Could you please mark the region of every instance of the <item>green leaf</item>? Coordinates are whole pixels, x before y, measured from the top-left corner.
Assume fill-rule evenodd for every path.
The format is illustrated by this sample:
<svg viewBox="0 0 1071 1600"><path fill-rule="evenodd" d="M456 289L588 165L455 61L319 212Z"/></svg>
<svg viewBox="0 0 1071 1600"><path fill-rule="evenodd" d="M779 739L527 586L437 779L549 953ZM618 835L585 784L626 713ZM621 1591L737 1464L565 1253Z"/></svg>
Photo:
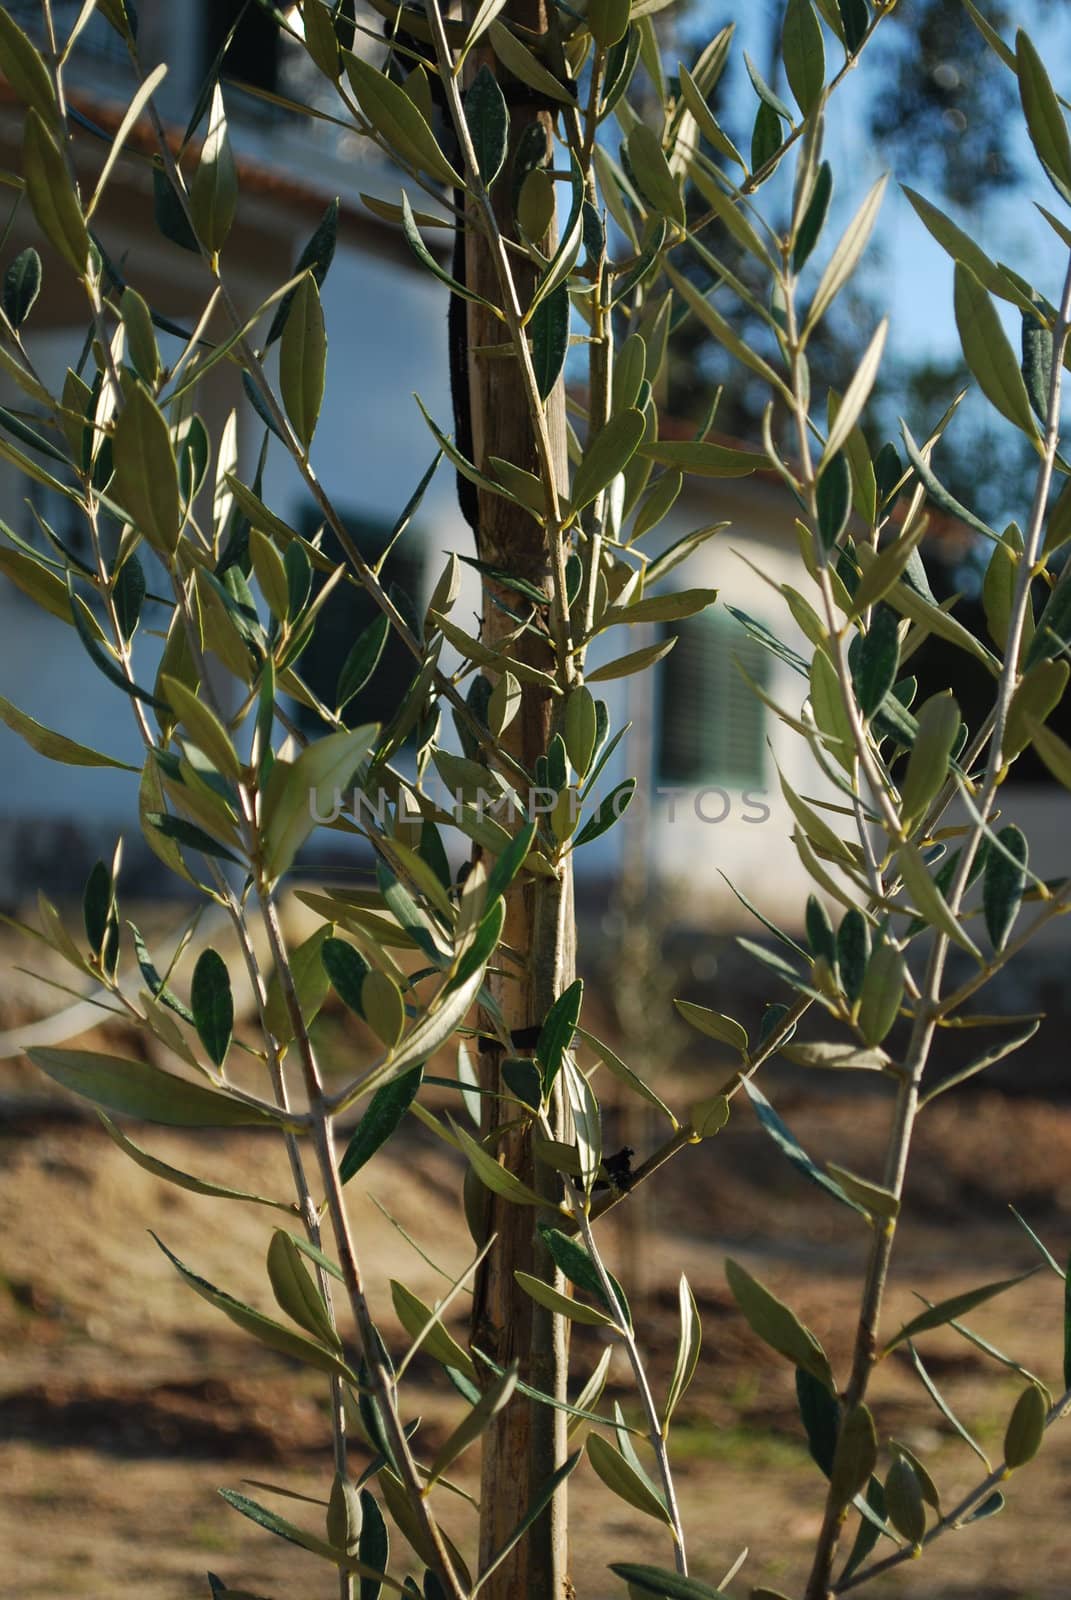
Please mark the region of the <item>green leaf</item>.
<svg viewBox="0 0 1071 1600"><path fill-rule="evenodd" d="M576 979L551 1005L542 1024L536 1046L535 1053L543 1068L545 1085L549 1088L553 1083L561 1067L563 1054L571 1046L578 1022L583 999L584 984L582 979Z"/></svg>
<svg viewBox="0 0 1071 1600"><path fill-rule="evenodd" d="M389 619L381 613L362 631L346 656L339 674L335 697L336 709L341 712L369 681L379 662L390 630Z"/></svg>
<svg viewBox="0 0 1071 1600"><path fill-rule="evenodd" d="M402 1585L377 1568L366 1564L361 1558L359 1546L358 1556L354 1556L297 1526L245 1496L225 1488L218 1491L223 1499L234 1509L262 1528L344 1570L362 1576L362 1600L366 1581L374 1586L370 1593L377 1596L383 1584L400 1594L405 1593Z"/></svg>
<svg viewBox="0 0 1071 1600"><path fill-rule="evenodd" d="M0 68L17 98L37 113L48 123L56 120L56 102L51 80L43 59L26 34L13 19L6 8L0 8Z"/></svg>
<svg viewBox="0 0 1071 1600"><path fill-rule="evenodd" d="M428 1471L426 1483L429 1488L464 1451L484 1433L497 1413L508 1404L517 1383L516 1363L486 1389L478 1402L444 1442L436 1454Z"/></svg>
<svg viewBox="0 0 1071 1600"><path fill-rule="evenodd" d="M508 136L508 113L504 97L496 79L488 65L484 62L469 87L464 97L464 112L476 156L479 173L485 187L489 190L502 169L506 156Z"/></svg>
<svg viewBox="0 0 1071 1600"><path fill-rule="evenodd" d="M341 1341L333 1326L327 1305L301 1258L301 1254L294 1239L285 1231L275 1230L267 1251L267 1270L273 1293L280 1308L319 1342L341 1348Z"/></svg>
<svg viewBox="0 0 1071 1600"><path fill-rule="evenodd" d="M181 817L159 812L144 812L144 821L168 838L186 848L196 850L207 856L231 861L237 864L242 864L236 855L198 826Z"/></svg>
<svg viewBox="0 0 1071 1600"><path fill-rule="evenodd" d="M744 55L745 66L753 88L761 103L765 105L779 117L791 124L793 119L791 109L774 91L759 71L753 60L745 50Z"/></svg>
<svg viewBox="0 0 1071 1600"><path fill-rule="evenodd" d="M369 753L378 731L376 725L363 725L353 730L343 730L320 739L306 748L292 764L276 761L265 793L264 864L270 877L276 879L289 869L298 851L316 826L316 817L330 813L336 792L340 793L353 778Z"/></svg>
<svg viewBox="0 0 1071 1600"><path fill-rule="evenodd" d="M994 408L1032 439L1037 439L1037 427L1019 365L990 297L969 268L957 262L955 269L954 301L956 322L964 355L968 366L983 392Z"/></svg>
<svg viewBox="0 0 1071 1600"><path fill-rule="evenodd" d="M420 1339L420 1348L433 1359L446 1367L456 1369L475 1381L476 1370L471 1357L452 1337L427 1304L403 1285L392 1278L390 1285L393 1304L399 1321L412 1340Z"/></svg>
<svg viewBox="0 0 1071 1600"><path fill-rule="evenodd" d="M78 1050L35 1047L27 1052L34 1064L56 1082L105 1109L165 1125L219 1127L286 1123L285 1114L274 1117L267 1111L167 1073L149 1063Z"/></svg>
<svg viewBox="0 0 1071 1600"><path fill-rule="evenodd" d="M138 771L136 767L86 747L44 726L0 696L0 719L38 753L67 765L87 767L109 767L127 771Z"/></svg>
<svg viewBox="0 0 1071 1600"><path fill-rule="evenodd" d="M965 949L981 963L983 959L978 949L952 912L915 846L906 842L897 851L897 862L905 885L915 908L930 926Z"/></svg>
<svg viewBox="0 0 1071 1600"><path fill-rule="evenodd" d="M512 75L547 99L572 107L576 105L575 96L549 71L536 58L526 45L496 18L489 24L488 37L497 57Z"/></svg>
<svg viewBox="0 0 1071 1600"><path fill-rule="evenodd" d="M866 0L837 0L844 31L845 48L849 56L855 55L863 41L869 28L870 18Z"/></svg>
<svg viewBox="0 0 1071 1600"><path fill-rule="evenodd" d="M548 1201L523 1183L508 1169L500 1164L488 1151L450 1118L448 1118L451 1129L480 1181L489 1189L516 1204L522 1204L545 1208Z"/></svg>
<svg viewBox="0 0 1071 1600"><path fill-rule="evenodd" d="M551 1257L567 1279L576 1287L584 1290L598 1300L616 1324L624 1319L626 1326L631 1327L631 1318L627 1299L621 1286L612 1274L608 1274L617 1303L612 1305L605 1292L596 1267L587 1249L574 1238L544 1224L540 1224L537 1231Z"/></svg>
<svg viewBox="0 0 1071 1600"><path fill-rule="evenodd" d="M847 526L851 510L851 473L847 458L842 450L832 456L823 469L817 487L818 530L824 550L830 551L836 546Z"/></svg>
<svg viewBox="0 0 1071 1600"><path fill-rule="evenodd" d="M586 1325L614 1328L617 1324L615 1319L604 1312L574 1299L530 1274L518 1270L514 1272L515 1281L538 1304L567 1319Z"/></svg>
<svg viewBox="0 0 1071 1600"><path fill-rule="evenodd" d="M172 556L178 543L183 521L176 460L167 423L161 411L144 388L136 385L129 395L116 424L113 440L116 494L131 520L158 553L167 558Z"/></svg>
<svg viewBox="0 0 1071 1600"><path fill-rule="evenodd" d="M363 1017L361 994L364 979L371 969L364 957L349 942L333 937L326 937L321 948L321 959L333 987L346 1006L358 1015Z"/></svg>
<svg viewBox="0 0 1071 1600"><path fill-rule="evenodd" d="M805 333L814 328L822 318L836 296L850 278L869 239L883 199L887 179L884 175L872 187L842 236L821 276L808 312Z"/></svg>
<svg viewBox="0 0 1071 1600"><path fill-rule="evenodd" d="M721 314L691 281L667 262L665 268L667 277L710 333L738 360L752 370L782 396L786 396L788 392L782 379L736 330L731 322ZM726 456L741 453L725 451ZM677 460L676 465L684 465L683 461Z"/></svg>
<svg viewBox="0 0 1071 1600"><path fill-rule="evenodd" d="M798 1407L807 1437L811 1456L827 1478L831 1474L838 1438L840 1407L836 1398L807 1371L796 1368L796 1390Z"/></svg>
<svg viewBox="0 0 1071 1600"><path fill-rule="evenodd" d="M290 973L299 1008L307 1025L312 1023L326 997L330 984L322 959L322 949L331 931L331 923L325 923L294 948L289 955ZM264 1012L266 1026L280 1046L286 1046L294 1037L294 1024L277 968L270 978Z"/></svg>
<svg viewBox="0 0 1071 1600"><path fill-rule="evenodd" d="M599 431L585 453L574 475L570 500L573 511L578 512L595 499L625 467L636 451L643 437L646 425L643 414L635 408L629 408L613 416Z"/></svg>
<svg viewBox="0 0 1071 1600"><path fill-rule="evenodd" d="M389 1560L390 1545L388 1528L377 1501L370 1491L362 1488L360 1494L362 1513L362 1526L357 1555L364 1567L373 1571L386 1572ZM383 1584L378 1580L364 1575L361 1580L358 1600L380 1600Z"/></svg>
<svg viewBox="0 0 1071 1600"><path fill-rule="evenodd" d="M412 1068L377 1090L368 1103L368 1110L354 1129L338 1166L338 1176L346 1185L392 1136L415 1099L424 1074L423 1066Z"/></svg>
<svg viewBox="0 0 1071 1600"><path fill-rule="evenodd" d="M20 551L0 546L0 572L43 610L72 626L72 609L70 596L64 583L43 563ZM94 618L89 626L99 630Z"/></svg>
<svg viewBox="0 0 1071 1600"><path fill-rule="evenodd" d="M1022 105L1032 143L1044 169L1057 191L1066 202L1071 204L1071 142L1062 110L1041 58L1027 34L1020 28L1016 36L1015 67Z"/></svg>
<svg viewBox="0 0 1071 1600"><path fill-rule="evenodd" d="M176 1186L194 1193L216 1198L238 1200L267 1206L287 1212L294 1212L293 1203L275 1200L249 1192L232 1188L194 1177L161 1161L130 1141L105 1113L97 1112L100 1120L112 1141L142 1169Z"/></svg>
<svg viewBox="0 0 1071 1600"><path fill-rule="evenodd" d="M906 1340L913 1340L918 1334L946 1324L961 1317L979 1305L1017 1285L1033 1275L1037 1268L1032 1268L1019 1275L952 1296L928 1308L904 1325L886 1345L882 1354L887 1354Z"/></svg>
<svg viewBox="0 0 1071 1600"><path fill-rule="evenodd" d="M311 269L318 288L322 286L334 257L338 231L339 201L337 197L330 202L314 232L302 250L295 267L295 276ZM296 290L291 290L283 297L276 310L265 343L270 346L282 334Z"/></svg>
<svg viewBox="0 0 1071 1600"><path fill-rule="evenodd" d="M1021 370L1033 411L1041 423L1045 424L1051 387L1053 356L1053 334L1034 317L1024 312L1022 316L1021 343Z"/></svg>
<svg viewBox="0 0 1071 1600"><path fill-rule="evenodd" d="M851 1199L857 1202L870 1216L885 1219L894 1218L899 1214L900 1202L891 1190L860 1177L848 1169L833 1162L827 1162L828 1172Z"/></svg>
<svg viewBox="0 0 1071 1600"><path fill-rule="evenodd" d="M842 1187L825 1173L806 1152L770 1103L750 1078L744 1077L743 1086L763 1128L790 1162L807 1178L842 1203L858 1211L865 1209L846 1194Z"/></svg>
<svg viewBox="0 0 1071 1600"><path fill-rule="evenodd" d="M1065 567L1049 596L1038 620L1036 631L1027 651L1025 665L1030 668L1040 661L1050 659L1063 653L1071 640L1071 569Z"/></svg>
<svg viewBox="0 0 1071 1600"><path fill-rule="evenodd" d="M217 1067L222 1067L230 1047L234 1020L234 1008L229 976L225 962L215 950L210 947L202 951L195 966L191 986L191 1006L198 1035L208 1055Z"/></svg>
<svg viewBox="0 0 1071 1600"><path fill-rule="evenodd" d="M789 85L801 111L806 115L822 96L825 80L825 58L821 27L809 0L788 0L782 32L782 53Z"/></svg>
<svg viewBox="0 0 1071 1600"><path fill-rule="evenodd" d="M723 1592L693 1577L686 1577L668 1569L648 1565L628 1563L610 1563L610 1570L629 1584L631 1589L644 1594L652 1594L666 1600L729 1600Z"/></svg>
<svg viewBox="0 0 1071 1600"><path fill-rule="evenodd" d="M1048 1406L1046 1398L1038 1384L1030 1383L1019 1396L1008 1423L1004 1440L1003 1453L1006 1469L1014 1470L1026 1464L1036 1455L1043 1441L1047 1418Z"/></svg>
<svg viewBox="0 0 1071 1600"><path fill-rule="evenodd" d="M42 270L40 257L35 249L30 247L21 251L8 268L4 276L2 292L2 302L4 311L13 328L18 329L28 317L40 292L42 277ZM0 12L5 19L8 14Z"/></svg>
<svg viewBox="0 0 1071 1600"><path fill-rule="evenodd" d="M681 95L685 105L694 119L700 134L724 157L746 170L746 164L733 142L722 130L712 113L705 97L704 89L697 83L693 74L681 63L678 68Z"/></svg>
<svg viewBox="0 0 1071 1600"><path fill-rule="evenodd" d="M587 684L610 681L645 670L667 655L676 643L676 634L661 641L627 654L586 673ZM623 789L622 784L616 793Z"/></svg>
<svg viewBox="0 0 1071 1600"><path fill-rule="evenodd" d="M683 1272L679 1281L679 1305L680 1327L676 1355L667 1395L663 1424L666 1428L678 1404L692 1382L701 1352L702 1329L695 1297Z"/></svg>
<svg viewBox="0 0 1071 1600"><path fill-rule="evenodd" d="M922 1544L926 1531L925 1507L918 1478L909 1462L901 1455L896 1455L885 1481L885 1505L889 1520L898 1533L916 1548Z"/></svg>
<svg viewBox="0 0 1071 1600"><path fill-rule="evenodd" d="M485 904L489 906L503 895L524 863L532 847L536 833L536 824L532 822L524 825L497 858L487 877Z"/></svg>
<svg viewBox="0 0 1071 1600"><path fill-rule="evenodd" d="M669 166L659 138L646 123L638 120L628 135L625 148L631 174L644 199L653 209L679 226L684 224L684 205L679 183Z"/></svg>
<svg viewBox="0 0 1071 1600"><path fill-rule="evenodd" d="M674 999L674 1005L685 1021L705 1035L720 1041L743 1053L748 1050L748 1034L741 1024L726 1015L690 1002Z"/></svg>
<svg viewBox="0 0 1071 1600"><path fill-rule="evenodd" d="M625 780L600 802L598 808L574 837L572 846L574 850L590 842L604 833L618 821L630 803L636 788L636 779L630 778Z"/></svg>
<svg viewBox="0 0 1071 1600"><path fill-rule="evenodd" d="M818 168L811 196L798 229L793 247L793 271L800 274L818 241L827 216L833 185L832 170L828 161L823 161Z"/></svg>
<svg viewBox="0 0 1071 1600"><path fill-rule="evenodd" d="M1022 752L1031 741L1031 724L1039 728L1062 699L1071 670L1068 661L1049 661L1038 662L1026 672L1013 696L1007 719L1003 753L1009 762Z"/></svg>
<svg viewBox="0 0 1071 1600"><path fill-rule="evenodd" d="M238 197L238 174L229 136L221 89L217 81L213 91L206 134L190 190L190 210L194 226L202 244L214 255L222 249L233 223Z"/></svg>
<svg viewBox="0 0 1071 1600"><path fill-rule="evenodd" d="M840 1508L849 1505L866 1487L877 1463L878 1445L873 1418L866 1405L859 1403L846 1412L840 1425L830 1475L830 1497Z"/></svg>
<svg viewBox="0 0 1071 1600"><path fill-rule="evenodd" d="M297 1334L205 1280L191 1270L150 1230L155 1241L188 1285L237 1325L273 1350L327 1373L355 1382L355 1376L339 1356L302 1334Z"/></svg>
<svg viewBox="0 0 1071 1600"><path fill-rule="evenodd" d="M848 386L830 427L822 458L823 472L832 458L847 444L849 436L856 425L869 398L879 371L888 331L888 317L881 320Z"/></svg>
<svg viewBox="0 0 1071 1600"><path fill-rule="evenodd" d="M405 1023L405 1007L399 988L386 973L373 969L364 976L361 989L362 1014L375 1034L391 1051L401 1037Z"/></svg>
<svg viewBox="0 0 1071 1600"><path fill-rule="evenodd" d="M860 641L852 663L853 686L859 707L865 718L870 719L882 705L895 683L899 662L899 621L895 613L887 607L881 607L874 613L868 632Z"/></svg>
<svg viewBox="0 0 1071 1600"><path fill-rule="evenodd" d="M704 441L659 441L640 445L637 452L641 456L694 475L718 478L734 478L748 475L765 466L765 458L761 454L725 447Z"/></svg>
<svg viewBox="0 0 1071 1600"><path fill-rule="evenodd" d="M394 83L374 66L347 50L343 56L350 83L364 115L405 161L454 189L464 189L464 182L442 153L430 127L417 107L400 86Z"/></svg>
<svg viewBox="0 0 1071 1600"><path fill-rule="evenodd" d="M792 1311L735 1261L726 1259L726 1277L731 1291L741 1311L757 1336L796 1366L808 1372L834 1393L835 1386L828 1360L817 1338L803 1325Z"/></svg>
<svg viewBox="0 0 1071 1600"><path fill-rule="evenodd" d="M867 1045L879 1046L890 1030L898 1015L904 992L906 974L903 956L891 943L881 943L869 959L859 999L857 1025Z"/></svg>
<svg viewBox="0 0 1071 1600"><path fill-rule="evenodd" d="M315 275L309 270L297 287L283 331L280 347L280 390L289 420L303 448L307 453L315 432L324 394L327 346L324 320Z"/></svg>
<svg viewBox="0 0 1071 1600"><path fill-rule="evenodd" d="M579 1035L597 1054L610 1073L665 1116L675 1131L679 1126L677 1119L656 1093L606 1045L584 1029L578 1029Z"/></svg>
<svg viewBox="0 0 1071 1600"><path fill-rule="evenodd" d="M532 360L540 396L544 400L549 396L563 369L569 342L570 302L568 286L563 283L548 295L541 298L529 320L528 327L532 342Z"/></svg>
<svg viewBox="0 0 1071 1600"><path fill-rule="evenodd" d="M927 230L953 260L966 266L990 292L1006 299L1018 300L1011 282L969 235L928 200L906 185L902 185L903 192Z"/></svg>
<svg viewBox="0 0 1071 1600"><path fill-rule="evenodd" d="M948 690L943 690L928 699L918 712L918 729L901 788L901 803L905 821L912 822L921 817L946 780L952 753L960 732L961 719L958 705Z"/></svg>
<svg viewBox="0 0 1071 1600"><path fill-rule="evenodd" d="M671 1527L671 1518L663 1501L618 1450L600 1435L593 1432L587 1437L586 1446L589 1461L599 1478L616 1496L635 1509Z"/></svg>
<svg viewBox="0 0 1071 1600"><path fill-rule="evenodd" d="M1020 829L1012 823L998 831L987 853L983 889L983 908L987 931L996 951L1002 950L1020 909L1025 888L1028 856L1028 841Z"/></svg>
<svg viewBox="0 0 1071 1600"><path fill-rule="evenodd" d="M628 30L632 5L631 0L591 0L584 15L588 28L600 49L608 50L623 39Z"/></svg>
<svg viewBox="0 0 1071 1600"><path fill-rule="evenodd" d="M160 678L160 685L167 696L170 707L190 738L204 753L224 776L237 782L241 776L241 765L229 736L214 712L181 681L163 673Z"/></svg>

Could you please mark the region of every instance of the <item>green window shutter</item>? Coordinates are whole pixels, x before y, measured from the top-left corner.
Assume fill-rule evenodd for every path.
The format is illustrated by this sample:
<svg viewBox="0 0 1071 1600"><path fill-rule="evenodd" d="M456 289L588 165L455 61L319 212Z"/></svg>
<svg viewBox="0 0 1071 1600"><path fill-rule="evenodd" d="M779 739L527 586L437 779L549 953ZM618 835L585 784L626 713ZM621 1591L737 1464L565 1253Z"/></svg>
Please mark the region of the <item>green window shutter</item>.
<svg viewBox="0 0 1071 1600"><path fill-rule="evenodd" d="M710 611L666 627L665 634L678 636L676 646L659 668L660 692L656 740L658 779L668 784L698 785L707 784L733 788L761 787L766 777L766 709L742 676L736 662L763 688L768 687L769 663L767 653L726 612Z"/></svg>
<svg viewBox="0 0 1071 1600"><path fill-rule="evenodd" d="M355 640L380 613L374 601L365 591L345 581L336 586L320 612L314 634L296 664L298 675L322 703L334 709L339 673ZM392 629L372 678L346 708L344 721L350 728L369 722L387 723L397 708L401 688L411 680L418 668L414 657ZM414 548L394 547L386 561L380 578L417 635L416 606L422 591L423 560ZM381 558L393 530L391 523L343 513L343 522L362 555L371 566ZM333 561L349 564L331 529L324 529L319 548ZM312 539L322 525L315 510L306 508L297 525L305 538ZM312 710L297 702L294 714L300 726L309 731L322 731L320 721ZM405 538L415 547L421 542L418 530L410 530ZM325 580L322 574L314 573L313 592L317 592Z"/></svg>

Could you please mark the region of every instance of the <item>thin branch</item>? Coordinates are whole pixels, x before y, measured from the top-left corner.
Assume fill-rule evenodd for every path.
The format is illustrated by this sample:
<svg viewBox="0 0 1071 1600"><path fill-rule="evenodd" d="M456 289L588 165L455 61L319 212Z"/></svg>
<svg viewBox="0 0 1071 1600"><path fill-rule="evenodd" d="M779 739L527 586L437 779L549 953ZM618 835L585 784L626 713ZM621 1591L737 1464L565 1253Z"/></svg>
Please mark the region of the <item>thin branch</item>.
<svg viewBox="0 0 1071 1600"><path fill-rule="evenodd" d="M607 1304L618 1312L617 1330L625 1345L648 1424L648 1438L655 1455L673 1535L675 1564L679 1574L687 1576L688 1568L684 1533L668 1453L667 1439L661 1423L626 1306L621 1304L596 1244L591 1225L588 1196L578 1197L576 1212L579 1229L598 1276Z"/></svg>

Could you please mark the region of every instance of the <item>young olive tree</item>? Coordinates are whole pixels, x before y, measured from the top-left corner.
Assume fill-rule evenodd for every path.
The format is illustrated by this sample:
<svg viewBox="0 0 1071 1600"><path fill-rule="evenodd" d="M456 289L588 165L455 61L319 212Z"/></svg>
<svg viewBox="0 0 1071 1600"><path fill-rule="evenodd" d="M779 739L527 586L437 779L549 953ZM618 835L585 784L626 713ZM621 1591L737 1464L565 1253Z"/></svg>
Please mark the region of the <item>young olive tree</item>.
<svg viewBox="0 0 1071 1600"><path fill-rule="evenodd" d="M861 424L886 340L880 324L838 393L811 395L807 346L857 266L882 203L882 180L831 246L823 235L833 182L822 135L829 102L890 8L844 0L786 0L781 51L791 104L749 67L755 97L749 146L735 144L709 106L734 44L729 25L667 83L649 0L589 0L584 12L531 0L486 0L461 16L374 0L388 37L322 0L274 14L338 97L333 116L387 153L408 182L402 199L373 202L450 292L455 428L425 416L472 523L485 604L478 638L451 619L460 576L452 555L417 628L380 583L316 475L316 435L328 351L319 294L336 243L330 210L287 281L249 316L227 272L238 184L217 60L177 153L153 103L166 67L143 72L131 0L87 0L69 38L57 38L50 0L42 0L42 47L0 8L0 64L26 115L21 184L55 272L82 295L89 327L57 394L38 375L32 314L44 269L30 248L4 277L1 365L24 401L1 415L3 459L78 508L94 559L83 563L49 529L45 552L8 535L4 572L52 617L74 628L105 688L130 708L145 748L138 803L144 836L167 868L229 920L257 1003L256 1041L235 1040L231 977L218 951L189 940L163 975L137 931L122 932L119 857L90 874L78 938L45 899L34 933L169 1052L175 1068L76 1049L34 1049L37 1066L96 1105L115 1143L163 1181L278 1212L265 1269L282 1321L212 1285L160 1244L187 1284L256 1340L323 1373L330 1391L334 1465L325 1465L326 1522L314 1531L228 1489L234 1508L337 1570L338 1594L541 1600L570 1594L566 1483L583 1456L611 1494L666 1527L667 1564L612 1566L629 1594L712 1600L732 1586L693 1577L669 1457L671 1419L699 1360L696 1300L682 1275L678 1353L668 1393L654 1393L623 1289L604 1265L598 1222L682 1148L716 1134L744 1098L787 1156L871 1231L851 1364L842 1374L796 1315L734 1261L728 1286L754 1331L795 1367L802 1425L828 1488L805 1600L846 1592L1003 1503L998 1484L1033 1455L1069 1402L1028 1374L997 1466L947 1510L924 1464L902 1443L878 1449L880 1359L1012 1285L994 1283L931 1306L895 1332L880 1322L913 1128L929 1099L952 1085L925 1081L940 1033L1069 901L1071 886L1035 876L1019 828L995 825L1002 785L1028 746L1071 788L1071 751L1044 724L1067 688L1071 587L1054 569L1071 527L1059 404L1071 313L1071 266L1056 302L1001 264L920 195L911 203L956 263L954 312L966 359L986 399L1036 450L1038 475L1023 525L994 530L944 491L931 460L944 426L873 454ZM793 998L767 1007L757 1037L719 1010L678 1003L686 1021L740 1057L737 1071L681 1115L582 1025L572 898L572 854L615 823L636 780L599 799L596 785L617 742L598 684L651 668L669 642L620 651L590 671L588 647L607 631L683 619L715 603L712 591L663 583L715 530L702 527L656 555L647 553L687 474L734 478L774 468L798 505L798 546L811 591L781 590L810 658L748 624L802 678L796 703L771 708L796 732L838 799L812 802L781 781L799 855L813 882L804 945L767 924L777 947L751 946ZM466 1159L465 1208L476 1251L462 1278L435 1306L395 1283L392 1309L412 1342L397 1362L379 1331L343 1189L411 1112ZM157 217L166 236L202 256L210 286L201 321L165 363L156 330L176 331L103 250L93 216L132 129L143 124L157 141ZM868 1176L811 1162L756 1084L756 1073L772 1056L881 1074L896 1100L885 1170ZM761 448L732 448L708 438L663 441L656 402L673 327L692 317L769 391ZM286 1145L293 1195L261 1197L166 1166L109 1120L111 1113L185 1127L259 1126ZM213 439L196 407L222 360L240 368L250 403L295 466L346 560L338 565L262 500L260 478L237 458L233 420ZM92 191L79 176L81 121L68 110L64 71L95 10L130 52L133 97ZM986 643L932 599L920 554L928 501L990 542ZM1071 205L1071 148L1062 104L1027 36L1006 44L967 0L966 11L1016 80L1033 148L1062 203ZM278 897L315 827L374 854L374 884L310 895L321 926L301 945L284 938ZM311 692L300 667L329 591L313 573L370 593L382 616L348 650L333 705ZM627 1182L603 1153L594 1072L600 1065L666 1118L667 1134ZM914 707L910 655L933 633L966 650L993 682L989 716L969 729L948 692ZM439 1362L457 1394L457 1424L430 1457L405 1413L404 1372L417 1347ZM330 987L381 1046L338 1086L326 1081L309 1026ZM350 727L344 714L391 628L413 658L387 725ZM455 1461L477 1443L483 1453L479 1507L463 1548L442 1529L440 1492ZM106 759L0 701L5 721L47 757L79 766ZM461 1034L459 1066L456 1118L420 1103L426 1063ZM605 1355L570 1401L568 1327L576 1319L604 1330ZM632 1367L640 1424L599 1408L614 1344ZM450 269L426 245L417 188L458 233ZM158 661L137 634L149 590L170 609ZM443 1324L461 1287L474 1296L468 1349ZM569 420L562 372L572 342L589 367ZM963 1078L1023 1044L1037 1024L1020 1020ZM1022 361L1012 351L994 297L1023 316ZM829 1039L793 1042L808 1009L827 1014ZM128 943L146 985L135 999L118 977ZM727 235L750 263L746 282L718 256ZM734 331L741 307L764 329L761 350ZM359 1104L361 1121L340 1153L336 1119ZM233 1071L239 1048L262 1074L253 1091ZM323 727L309 738L290 716L296 699ZM1071 250L1071 226L1046 210L1060 254ZM455 880L446 848L451 836L471 861ZM353 789L369 803L338 814L334 795ZM946 974L953 945L972 963L954 982ZM433 770L458 799L448 810L433 795ZM848 1519L856 1520L848 1561L834 1571ZM454 720L462 754L444 742L442 712ZM218 307L231 331L205 337Z"/></svg>

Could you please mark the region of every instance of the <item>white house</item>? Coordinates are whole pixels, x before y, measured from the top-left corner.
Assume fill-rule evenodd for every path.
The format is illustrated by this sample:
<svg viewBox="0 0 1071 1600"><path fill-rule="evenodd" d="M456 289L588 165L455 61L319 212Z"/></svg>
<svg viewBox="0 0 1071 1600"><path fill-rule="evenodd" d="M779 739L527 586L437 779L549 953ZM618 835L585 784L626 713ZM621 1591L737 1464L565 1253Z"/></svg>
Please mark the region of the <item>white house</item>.
<svg viewBox="0 0 1071 1600"><path fill-rule="evenodd" d="M452 426L446 355L446 290L415 264L398 232L367 211L361 192L396 199L399 181L368 143L328 123L305 120L236 90L226 90L228 116L241 170L239 218L225 257L230 285L241 306L252 309L288 277L294 259L331 197L341 196L338 248L323 294L329 337L326 399L313 453L315 470L356 537L373 555L434 454L434 443L412 399L415 391L447 430ZM722 606L681 626L677 647L652 675L606 685L613 726L631 717L634 726L603 776L606 791L632 773L640 779L630 818L577 855L580 883L604 884L618 873L622 849L641 850L652 878L676 886L700 920L731 923L738 914L720 871L769 912L797 922L809 886L790 843L791 819L778 788L775 761L798 790L829 792L804 747L754 697L733 664L735 654L775 700L797 713L806 689L790 667L761 651ZM117 831L136 838L136 778L126 772L56 767L0 727L0 897L12 902L41 882L60 892L78 887L92 858L111 849ZM764 622L787 643L802 643L769 581L800 583L802 571L793 533L795 507L776 479L759 477L725 482L690 480L657 538L668 542L704 524L727 519L733 525L674 571L673 582L718 587L724 600ZM41 721L137 766L141 748L122 699L98 678L72 629L40 612L12 583L0 583L0 693ZM96 221L105 246L158 311L188 325L205 301L207 280L198 258L166 241L153 224L151 167L135 133ZM189 0L181 6L141 0L141 35L147 57L166 59L170 69L158 98L178 128L235 7L216 0ZM471 536L459 513L452 473L441 467L395 557L395 572L418 606L426 602L448 550L471 551ZM105 22L96 17L86 29L72 75L73 103L91 120L113 129L132 93L124 50ZM35 363L54 383L80 347L85 320L43 243L46 285L27 336ZM254 5L238 39L234 75L304 98L317 86L287 78L301 67L273 44ZM0 462L0 517L23 539L39 538L34 511L76 543L80 532L65 523L65 501L33 487ZM315 525L308 495L279 443L272 441L263 478L263 497L289 523ZM0 82L0 166L18 167L22 110ZM265 430L247 403L240 406L239 469L250 478ZM201 401L213 436L242 391L225 375ZM34 238L28 207L20 208L6 246L4 263ZM37 0L8 0L8 8L29 31L40 25ZM59 32L81 9L75 0L52 0ZM83 153L89 173L105 148L86 134ZM457 606L459 620L476 607L475 579ZM320 665L307 656L302 665L311 682ZM340 635L355 621L341 610ZM150 643L138 646L152 672Z"/></svg>

